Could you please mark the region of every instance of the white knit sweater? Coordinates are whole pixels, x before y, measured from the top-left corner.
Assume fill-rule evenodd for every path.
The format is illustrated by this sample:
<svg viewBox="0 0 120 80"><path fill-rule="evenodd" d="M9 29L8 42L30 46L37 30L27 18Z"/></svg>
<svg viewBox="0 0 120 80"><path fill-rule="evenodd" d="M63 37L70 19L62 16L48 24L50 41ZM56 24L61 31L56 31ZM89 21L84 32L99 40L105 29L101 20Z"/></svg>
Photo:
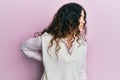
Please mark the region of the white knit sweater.
<svg viewBox="0 0 120 80"><path fill-rule="evenodd" d="M47 49L49 45L49 43L52 38L53 37L49 34L45 32L42 36L39 36L35 38L30 38L23 43L21 47L22 50L24 54L28 56L29 58L33 58L39 61L43 61L44 68L44 72L42 76L41 80L87 80L86 67L86 61L87 47L87 43L85 42L81 39L80 38L79 42L82 43L80 47L77 46L79 45L75 40L73 44L73 45L70 50L69 52L67 48L67 47L64 42L66 40L62 39L59 44L61 48L58 53L58 60L55 53L55 47L56 43L54 42L53 41L53 45L49 50L48 49L49 53L48 55ZM68 53L71 52L71 55Z"/></svg>

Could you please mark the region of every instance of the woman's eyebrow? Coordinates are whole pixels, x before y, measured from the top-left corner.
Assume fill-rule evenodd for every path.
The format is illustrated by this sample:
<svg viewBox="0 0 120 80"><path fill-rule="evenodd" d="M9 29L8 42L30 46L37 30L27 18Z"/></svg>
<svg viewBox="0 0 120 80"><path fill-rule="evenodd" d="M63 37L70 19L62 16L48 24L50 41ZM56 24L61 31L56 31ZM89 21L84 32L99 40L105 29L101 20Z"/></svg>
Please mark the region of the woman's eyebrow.
<svg viewBox="0 0 120 80"><path fill-rule="evenodd" d="M83 17L84 17L84 15L80 15Z"/></svg>

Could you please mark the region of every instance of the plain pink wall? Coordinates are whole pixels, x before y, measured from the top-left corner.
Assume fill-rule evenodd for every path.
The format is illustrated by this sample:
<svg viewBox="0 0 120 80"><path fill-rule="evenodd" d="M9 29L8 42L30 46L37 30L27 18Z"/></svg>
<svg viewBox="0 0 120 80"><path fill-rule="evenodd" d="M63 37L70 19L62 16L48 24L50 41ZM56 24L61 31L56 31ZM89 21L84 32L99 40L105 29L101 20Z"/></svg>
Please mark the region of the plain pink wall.
<svg viewBox="0 0 120 80"><path fill-rule="evenodd" d="M28 59L20 50L21 43L28 38L32 36L34 32L39 31L40 31L49 24L58 8L64 4L72 1L73 2L77 2L83 5L83 6L86 10L88 15L87 17L88 35L88 49L87 64L87 68L88 80L120 80L119 73L120 75L120 46L119 48L120 42L120 8L119 10L120 4L119 6L120 1L118 0L83 0L51 0L53 1L47 0L3 0L1 1L0 2L0 33L1 31L0 38L1 38L0 43L0 80L40 80L41 75L43 71L43 67L40 62L37 61L32 59Z"/></svg>

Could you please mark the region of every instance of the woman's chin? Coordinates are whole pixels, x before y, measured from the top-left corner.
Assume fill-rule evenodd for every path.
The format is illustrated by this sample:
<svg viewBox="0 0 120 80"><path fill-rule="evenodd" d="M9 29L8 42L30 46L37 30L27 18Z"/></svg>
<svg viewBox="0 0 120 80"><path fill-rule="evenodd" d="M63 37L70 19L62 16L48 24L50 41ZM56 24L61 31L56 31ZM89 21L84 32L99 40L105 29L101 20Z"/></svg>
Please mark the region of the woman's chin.
<svg viewBox="0 0 120 80"><path fill-rule="evenodd" d="M81 32L84 30L81 28L80 31Z"/></svg>

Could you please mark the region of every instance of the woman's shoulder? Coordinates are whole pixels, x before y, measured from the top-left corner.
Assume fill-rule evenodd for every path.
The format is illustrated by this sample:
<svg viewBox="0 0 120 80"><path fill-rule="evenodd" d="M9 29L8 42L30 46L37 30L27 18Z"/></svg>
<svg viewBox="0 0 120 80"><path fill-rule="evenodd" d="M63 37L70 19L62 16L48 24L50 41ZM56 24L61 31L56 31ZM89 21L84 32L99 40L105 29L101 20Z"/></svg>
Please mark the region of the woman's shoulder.
<svg viewBox="0 0 120 80"><path fill-rule="evenodd" d="M50 33L46 32L45 32L41 35L44 39L45 38L49 39L53 37Z"/></svg>
<svg viewBox="0 0 120 80"><path fill-rule="evenodd" d="M52 36L50 33L46 32L45 32L41 35L44 36Z"/></svg>

